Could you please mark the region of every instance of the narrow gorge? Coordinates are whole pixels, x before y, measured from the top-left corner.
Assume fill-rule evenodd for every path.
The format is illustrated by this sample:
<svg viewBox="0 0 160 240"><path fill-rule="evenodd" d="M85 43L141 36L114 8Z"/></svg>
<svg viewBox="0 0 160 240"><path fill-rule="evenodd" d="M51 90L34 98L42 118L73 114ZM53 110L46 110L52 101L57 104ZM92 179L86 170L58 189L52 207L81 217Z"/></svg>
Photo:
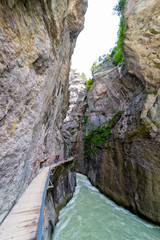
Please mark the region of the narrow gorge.
<svg viewBox="0 0 160 240"><path fill-rule="evenodd" d="M67 142L68 148L71 148L76 160L76 171L85 174L89 179L100 191L119 204L133 212L156 223L160 223L160 120L160 67L159 69L160 31L159 26L160 22L158 1L136 1L136 4L132 1L127 0L124 12L124 19L126 26L124 42L124 63L116 66L115 61L111 58L106 59L92 68L93 76L93 83L85 96L82 86L75 87L82 77L72 73L71 77L72 81L70 87L72 89L68 121L64 125L64 135L67 141L70 139L70 143ZM76 95L80 92L79 97Z"/></svg>
<svg viewBox="0 0 160 240"><path fill-rule="evenodd" d="M60 156L60 161L73 157L73 163L66 163L54 170L51 180L55 188L48 191L45 203L44 220L44 238L50 239L58 218L58 212L72 196L76 185L75 171L86 175L93 185L97 187L102 193L120 205L134 213L155 223L160 225L160 17L159 0L126 0L123 14L125 29L123 44L123 51L124 61L118 65L111 55L92 68L93 78L90 87L86 88L87 80L74 71L70 71L71 59L76 43L77 38L84 26L84 19L88 4L88 0L34 0L30 1L22 0L0 1L0 45L1 49L0 58L0 222L3 221L16 202L40 170L40 160L45 160L44 166L49 166L56 162L56 153Z"/></svg>

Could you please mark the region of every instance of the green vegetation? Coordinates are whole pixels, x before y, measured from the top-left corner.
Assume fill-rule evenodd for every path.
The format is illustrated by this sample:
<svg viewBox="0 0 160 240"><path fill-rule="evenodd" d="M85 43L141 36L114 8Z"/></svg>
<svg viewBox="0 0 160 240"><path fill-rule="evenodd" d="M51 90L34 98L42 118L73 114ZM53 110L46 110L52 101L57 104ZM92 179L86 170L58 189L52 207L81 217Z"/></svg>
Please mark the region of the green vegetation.
<svg viewBox="0 0 160 240"><path fill-rule="evenodd" d="M69 144L66 142L64 142L66 147L69 147Z"/></svg>
<svg viewBox="0 0 160 240"><path fill-rule="evenodd" d="M84 116L81 120L81 124L84 125L86 125L88 120L88 116Z"/></svg>
<svg viewBox="0 0 160 240"><path fill-rule="evenodd" d="M84 72L81 74L79 73L77 69L71 69L71 73L73 74L77 74L79 77L84 79L87 80L86 76Z"/></svg>
<svg viewBox="0 0 160 240"><path fill-rule="evenodd" d="M75 135L75 132L71 132L70 135L73 136Z"/></svg>
<svg viewBox="0 0 160 240"><path fill-rule="evenodd" d="M98 61L95 61L92 66L91 69L92 73L96 73L96 70L98 73L98 67L104 62L110 60L110 58L114 59L116 65L122 64L124 60L123 51L123 42L125 35L126 28L125 25L124 18L123 14L126 0L119 0L118 4L114 7L114 13L120 16L120 22L118 34L118 39L116 45L113 49L110 50L110 54L105 54L101 56L99 56Z"/></svg>
<svg viewBox="0 0 160 240"><path fill-rule="evenodd" d="M149 94L153 95L157 95L158 93L158 89L152 92L146 93L144 97L144 100L146 100L148 95L151 95Z"/></svg>
<svg viewBox="0 0 160 240"><path fill-rule="evenodd" d="M86 80L87 80L85 73L81 73L83 74L79 75L80 77Z"/></svg>
<svg viewBox="0 0 160 240"><path fill-rule="evenodd" d="M76 160L75 158L70 166L70 168L73 168L75 166Z"/></svg>
<svg viewBox="0 0 160 240"><path fill-rule="evenodd" d="M112 51L110 56L113 57L114 61L115 59L116 65L119 65L121 62L122 64L124 59L123 52L123 40L125 35L124 26L124 21L123 17L121 17L120 22L120 27L118 35L119 35L118 37L117 46L114 47Z"/></svg>
<svg viewBox="0 0 160 240"><path fill-rule="evenodd" d="M84 152L85 156L83 157L87 158L89 155L90 154L99 153L97 147L105 143L106 136L111 132L112 128L108 128L104 126L99 126L97 129L93 130L92 130L87 134L89 135L84 138L83 139L85 143Z"/></svg>
<svg viewBox="0 0 160 240"><path fill-rule="evenodd" d="M109 60L110 56L109 54L105 54L101 56L99 56L98 61L95 61L92 66L91 69L92 73L95 72L95 68L96 69L104 62Z"/></svg>
<svg viewBox="0 0 160 240"><path fill-rule="evenodd" d="M107 126L107 127L111 126L111 125L119 120L121 116L124 111L122 110L120 110L116 113L115 113L113 117L111 117L113 118L109 120Z"/></svg>
<svg viewBox="0 0 160 240"><path fill-rule="evenodd" d="M117 112L107 123L99 125L96 129L89 131L86 137L83 138L84 144L84 152L85 158L89 157L90 153L92 155L96 153L98 154L99 153L98 148L99 147L105 143L106 138L110 133L115 125L117 123L121 116L123 111L121 110Z"/></svg>
<svg viewBox="0 0 160 240"><path fill-rule="evenodd" d="M119 65L121 62L122 64L124 59L123 52L123 42L125 34L125 26L123 13L126 0L119 0L119 2L114 8L115 13L119 16L121 16L120 23L120 25L118 35L118 39L117 44L111 51L110 57L113 57L114 61L115 59L116 65Z"/></svg>
<svg viewBox="0 0 160 240"><path fill-rule="evenodd" d="M155 90L155 91L148 93L151 94L157 95L158 94L158 90Z"/></svg>
<svg viewBox="0 0 160 240"><path fill-rule="evenodd" d="M113 82L117 80L119 78L115 77L114 77L112 81Z"/></svg>
<svg viewBox="0 0 160 240"><path fill-rule="evenodd" d="M88 92L93 83L94 79L89 78L91 79L87 80L86 86L87 92Z"/></svg>
<svg viewBox="0 0 160 240"><path fill-rule="evenodd" d="M118 16L122 16L123 14L124 9L126 0L119 0L118 4L114 7L115 14L116 13Z"/></svg>
<svg viewBox="0 0 160 240"><path fill-rule="evenodd" d="M99 64L96 60L91 67L91 72L93 73L95 69L99 66Z"/></svg>

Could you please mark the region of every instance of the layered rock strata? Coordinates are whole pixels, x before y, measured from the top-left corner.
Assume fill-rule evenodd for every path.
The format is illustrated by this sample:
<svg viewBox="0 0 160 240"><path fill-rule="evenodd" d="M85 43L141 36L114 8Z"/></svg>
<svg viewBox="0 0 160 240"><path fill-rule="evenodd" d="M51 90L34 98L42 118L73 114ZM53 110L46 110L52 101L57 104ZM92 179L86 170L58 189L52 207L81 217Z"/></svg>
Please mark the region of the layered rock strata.
<svg viewBox="0 0 160 240"><path fill-rule="evenodd" d="M0 60L0 156L0 214L2 219L12 206L17 198L24 190L35 175L39 168L39 160L46 159L48 164L54 161L56 153L60 154L62 160L64 156L64 150L63 139L61 133L62 121L65 116L68 104L68 77L70 65L70 59L74 49L77 36L83 28L84 16L87 6L87 0L69 0L51 1L35 0L31 1L9 0L0 2L0 45L1 49Z"/></svg>

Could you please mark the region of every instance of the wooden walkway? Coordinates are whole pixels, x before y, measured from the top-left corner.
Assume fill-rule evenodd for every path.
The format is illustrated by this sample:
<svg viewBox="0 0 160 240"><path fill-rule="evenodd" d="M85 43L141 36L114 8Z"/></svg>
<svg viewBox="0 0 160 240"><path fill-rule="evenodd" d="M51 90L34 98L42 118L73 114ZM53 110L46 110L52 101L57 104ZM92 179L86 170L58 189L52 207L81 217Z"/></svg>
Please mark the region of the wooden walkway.
<svg viewBox="0 0 160 240"><path fill-rule="evenodd" d="M51 168L52 169L56 167L65 163L70 162L74 160L73 157L68 158L67 160L63 161L59 161L59 162L54 164L50 166Z"/></svg>
<svg viewBox="0 0 160 240"><path fill-rule="evenodd" d="M42 201L43 194L48 174L49 174L49 167L44 167L41 171L33 180L21 197L13 208L0 227L0 240L32 240L36 238L39 219ZM69 159L52 165L51 168L52 169L64 163L71 161L73 161L73 157Z"/></svg>

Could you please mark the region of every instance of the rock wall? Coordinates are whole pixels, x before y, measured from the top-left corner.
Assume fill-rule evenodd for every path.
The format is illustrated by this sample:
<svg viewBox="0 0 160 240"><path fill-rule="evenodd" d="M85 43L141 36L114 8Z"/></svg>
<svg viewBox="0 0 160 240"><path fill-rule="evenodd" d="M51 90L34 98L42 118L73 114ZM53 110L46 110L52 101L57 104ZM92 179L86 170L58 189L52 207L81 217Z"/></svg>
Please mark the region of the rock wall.
<svg viewBox="0 0 160 240"><path fill-rule="evenodd" d="M77 151L77 142L80 143L78 139L79 139L79 133L80 133L84 123L85 122L84 113L86 109L87 105L86 96L87 98L86 85L86 79L85 79L79 75L81 74L71 71L69 79L69 87L70 95L69 104L69 108L67 112L66 117L63 122L63 124L62 131L65 144L65 154L66 158L73 156L75 157L75 155Z"/></svg>
<svg viewBox="0 0 160 240"><path fill-rule="evenodd" d="M159 198L160 200L160 152L159 127L153 127L152 124L160 122L159 114L160 112L159 102L160 98L160 92L153 94L146 93L144 86L136 77L128 73L124 66L120 71L116 68L106 72L106 67L103 71L97 72L94 76L94 82L88 94L88 103L89 107L84 115L89 117L86 125L86 129L94 129L101 124L112 121L114 115L122 110L121 117L115 123L104 144L94 145L98 152L90 152L89 156L83 158L84 164L77 166L77 170L86 174L93 184L98 187L101 191L119 204L127 208L135 213L148 218L155 222L160 223ZM150 114L146 112L147 107L150 103ZM153 118L153 111L155 118ZM86 145L90 144L88 141ZM98 132L94 134L100 134ZM147 120L147 115L149 119ZM82 145L80 140L80 145Z"/></svg>
<svg viewBox="0 0 160 240"><path fill-rule="evenodd" d="M147 92L153 91L160 87L160 44L159 46L160 40L160 17L159 0L137 0L136 2L133 0L126 0L125 14L126 30L124 43L125 61L127 68L129 72L135 75L142 81L145 86Z"/></svg>
<svg viewBox="0 0 160 240"><path fill-rule="evenodd" d="M160 210L159 206L160 192L160 91L159 87L160 79L159 60L160 62L159 49L159 43L160 37L159 30L159 1L153 0L144 1L140 0L135 1L127 0L124 13L126 28L124 43L124 66L115 67L111 59L100 65L94 72L94 81L87 95L88 107L84 115L87 120L86 126L79 134L76 145L76 155L78 162L76 165L77 171L86 174L94 185L98 187L101 191L119 204L139 215L149 219L160 224ZM82 149L84 145L82 138L102 124L106 125L110 122L115 122L111 126L112 131L108 135L104 144L92 142L97 151L90 152L86 157ZM120 111L122 111L119 119L115 121L114 116ZM86 141L85 146L91 144ZM98 129L94 134L99 134Z"/></svg>
<svg viewBox="0 0 160 240"><path fill-rule="evenodd" d="M69 97L68 90L68 77L70 65L70 59L74 49L77 36L83 28L84 16L87 6L87 0L51 0L47 1L43 0L35 0L31 1L19 0L0 1L0 45L1 49L0 58L0 217L2 219L13 205L15 201L28 185L34 177L39 169L39 162L43 159L47 159L47 164L53 162L57 152L62 160L64 156L64 148L62 134L61 135L62 122L65 116L67 110Z"/></svg>
<svg viewBox="0 0 160 240"><path fill-rule="evenodd" d="M55 226L55 225L58 220L58 214L60 209L69 201L73 194L76 182L76 177L72 167L73 163L66 163L56 168L53 172L53 176L50 178L54 187L55 188L47 190L47 194L46 196L44 212L43 225L43 239L48 240L52 240L52 236Z"/></svg>

